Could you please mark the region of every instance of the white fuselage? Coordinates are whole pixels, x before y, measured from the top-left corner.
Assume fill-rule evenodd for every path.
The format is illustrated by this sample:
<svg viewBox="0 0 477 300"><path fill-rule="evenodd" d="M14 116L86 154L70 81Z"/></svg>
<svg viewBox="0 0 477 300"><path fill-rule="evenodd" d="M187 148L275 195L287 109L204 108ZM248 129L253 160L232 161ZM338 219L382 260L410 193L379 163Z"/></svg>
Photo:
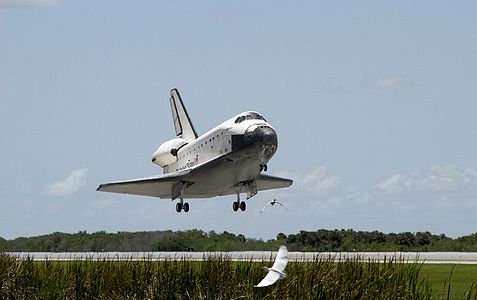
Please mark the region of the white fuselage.
<svg viewBox="0 0 477 300"><path fill-rule="evenodd" d="M167 173L184 170L199 165L236 150L233 145L233 136L244 136L261 126L267 127L273 129L271 125L262 118L247 118L247 116L257 116L261 117L257 112L245 112L231 118L202 135L191 141L183 145L177 149L175 161L163 167L165 173ZM159 150L161 147L153 154L153 162L157 164L155 158L159 156ZM261 163L266 164L271 157L261 157Z"/></svg>

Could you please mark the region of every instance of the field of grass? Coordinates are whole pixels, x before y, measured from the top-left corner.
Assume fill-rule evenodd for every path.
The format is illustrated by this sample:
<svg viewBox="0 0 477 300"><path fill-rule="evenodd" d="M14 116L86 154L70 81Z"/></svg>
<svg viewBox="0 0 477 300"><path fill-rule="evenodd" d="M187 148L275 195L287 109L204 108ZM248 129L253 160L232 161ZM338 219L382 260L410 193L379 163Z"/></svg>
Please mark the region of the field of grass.
<svg viewBox="0 0 477 300"><path fill-rule="evenodd" d="M477 265L469 265L461 264L457 265L447 264L424 264L421 268L419 277L428 281L433 291L433 297L437 299L447 299L449 295L449 299L461 299L472 289L474 297L470 299L475 299L477 280Z"/></svg>
<svg viewBox="0 0 477 300"><path fill-rule="evenodd" d="M424 299L442 299L428 282L434 280L437 286L442 285L437 277L433 277L434 271L424 266L391 260L384 263L370 262L363 263L355 259L337 263L331 258L319 257L313 262L290 262L286 270L288 276L271 287L263 288L253 288L265 275L262 265L270 266L273 262L232 261L226 257L208 258L200 262L180 260L156 261L147 259L136 261L132 260L120 261L93 260L75 261L45 261L21 260L0 254L0 299L236 299ZM468 299L477 299L475 289Z"/></svg>

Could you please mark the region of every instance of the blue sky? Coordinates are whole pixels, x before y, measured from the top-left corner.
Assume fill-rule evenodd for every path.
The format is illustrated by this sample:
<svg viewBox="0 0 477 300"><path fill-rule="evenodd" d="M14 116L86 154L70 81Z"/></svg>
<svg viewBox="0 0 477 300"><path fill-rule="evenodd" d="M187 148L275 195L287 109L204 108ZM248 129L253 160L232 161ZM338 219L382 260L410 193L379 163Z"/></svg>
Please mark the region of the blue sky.
<svg viewBox="0 0 477 300"><path fill-rule="evenodd" d="M0 236L7 239L55 232L173 230L199 229L242 233L250 237L273 239L279 231L287 234L305 230L348 228L389 232L422 231L458 236L477 232L477 117L477 4L472 1L447 2L383 1L301 1L297 3L281 1L100 1L0 0L0 131L2 139L0 161ZM197 130L202 133L239 112L253 110L261 112L279 133L279 149L270 163L268 173L291 177L296 181L291 188L260 193L249 201L246 213L234 213L231 208L234 196L190 201L191 213L176 214L172 201L94 192L99 183L159 174L163 171L149 161L152 154L162 142L175 137L167 97L172 86L179 89ZM259 215L262 206L275 197L289 207L288 211L275 207Z"/></svg>

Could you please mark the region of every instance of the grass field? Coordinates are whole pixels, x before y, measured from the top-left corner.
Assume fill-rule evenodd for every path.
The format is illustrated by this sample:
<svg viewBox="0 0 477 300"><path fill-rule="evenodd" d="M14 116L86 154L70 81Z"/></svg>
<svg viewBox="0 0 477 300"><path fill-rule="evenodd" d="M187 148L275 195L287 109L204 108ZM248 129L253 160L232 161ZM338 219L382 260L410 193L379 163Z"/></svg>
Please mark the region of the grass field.
<svg viewBox="0 0 477 300"><path fill-rule="evenodd" d="M447 297L447 283L452 267L448 265L424 265L410 264L390 259L384 263L362 262L356 259L351 259L337 263L330 257L318 257L312 262L289 262L286 271L288 276L271 287L263 288L253 288L265 275L262 265L270 266L273 262L232 261L226 257L207 258L199 262L180 260L157 261L148 259L119 261L108 260L58 261L34 261L30 259L22 260L0 254L0 299L247 299L461 299L469 290L477 270L475 266L456 266L452 273L450 297ZM477 293L475 287L467 299L477 299Z"/></svg>
<svg viewBox="0 0 477 300"><path fill-rule="evenodd" d="M449 299L462 299L471 288L473 284L477 286L477 265L470 265L460 264L456 265L446 264L425 264L421 266L419 277L428 281L433 291L433 298L438 299L447 299L449 294ZM474 297L470 298L475 300L475 286L473 291ZM449 290L449 282L450 284L450 293Z"/></svg>

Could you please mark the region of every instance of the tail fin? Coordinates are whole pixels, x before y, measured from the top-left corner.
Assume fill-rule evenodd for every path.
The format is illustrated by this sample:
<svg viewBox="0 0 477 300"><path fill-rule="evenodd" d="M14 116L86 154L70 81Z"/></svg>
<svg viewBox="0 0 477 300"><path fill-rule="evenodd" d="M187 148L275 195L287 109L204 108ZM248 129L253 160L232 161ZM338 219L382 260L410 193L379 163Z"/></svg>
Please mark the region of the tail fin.
<svg viewBox="0 0 477 300"><path fill-rule="evenodd" d="M180 96L179 91L175 88L173 88L170 93L171 95L170 101L172 113L173 120L177 136L180 136L187 141L192 141L198 137L197 132L196 132L184 105Z"/></svg>

